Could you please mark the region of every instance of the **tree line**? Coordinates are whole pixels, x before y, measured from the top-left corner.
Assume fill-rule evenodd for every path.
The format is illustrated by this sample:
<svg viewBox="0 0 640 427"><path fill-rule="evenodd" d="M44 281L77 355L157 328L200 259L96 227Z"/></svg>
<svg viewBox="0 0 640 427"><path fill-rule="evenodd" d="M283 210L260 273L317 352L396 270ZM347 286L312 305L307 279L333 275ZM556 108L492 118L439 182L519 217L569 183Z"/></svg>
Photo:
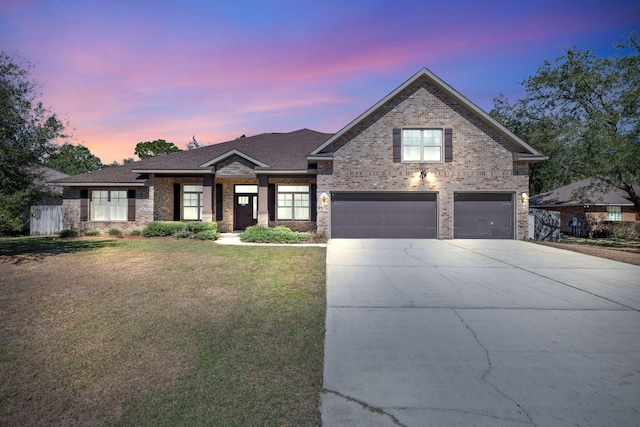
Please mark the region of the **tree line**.
<svg viewBox="0 0 640 427"><path fill-rule="evenodd" d="M544 61L534 74L521 82L525 90L524 97L512 102L502 95L496 98L490 114L534 148L547 156L549 160L531 165L530 173L530 194L536 195L584 178L593 177L594 187L624 189L640 214L640 195L635 191L640 185L640 42L636 32L629 32L611 57L600 57L590 50L584 50L575 46L565 49L557 59ZM38 83L31 78L32 65L29 61L0 51L0 235L21 229L21 220L32 205L42 198L45 191L41 183L38 166L45 166L72 175L121 164L117 162L105 165L82 144L75 145L67 142L70 136L67 132L68 124L39 100ZM141 159L181 151L175 144L162 139L137 143L133 153ZM202 146L194 136L185 149L194 149ZM135 161L131 158L123 159L122 164Z"/></svg>

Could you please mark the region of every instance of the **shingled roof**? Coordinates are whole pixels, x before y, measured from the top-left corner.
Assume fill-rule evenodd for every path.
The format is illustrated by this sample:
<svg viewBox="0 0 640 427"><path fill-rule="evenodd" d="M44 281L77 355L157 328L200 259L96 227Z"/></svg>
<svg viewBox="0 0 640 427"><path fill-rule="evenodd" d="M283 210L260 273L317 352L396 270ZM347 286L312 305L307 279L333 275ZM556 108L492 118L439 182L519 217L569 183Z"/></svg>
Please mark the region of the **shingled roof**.
<svg viewBox="0 0 640 427"><path fill-rule="evenodd" d="M59 185L104 184L120 184L143 185L148 173L195 172L209 172L214 170L215 164L210 163L215 160L219 161L233 155L237 155L256 162L256 170L263 171L285 170L298 171L306 170L308 166L307 155L333 135L306 129L286 133L267 133L215 144L191 150L168 154L120 166L104 168L100 170L56 180L51 182Z"/></svg>
<svg viewBox="0 0 640 427"><path fill-rule="evenodd" d="M628 194L624 191L619 189L613 188L603 190L599 185L592 188L587 188L593 184L593 178L588 178L556 189L550 192L538 195L531 198L529 203L530 207L570 206L599 205L633 206ZM634 187L636 191L640 192L640 188Z"/></svg>

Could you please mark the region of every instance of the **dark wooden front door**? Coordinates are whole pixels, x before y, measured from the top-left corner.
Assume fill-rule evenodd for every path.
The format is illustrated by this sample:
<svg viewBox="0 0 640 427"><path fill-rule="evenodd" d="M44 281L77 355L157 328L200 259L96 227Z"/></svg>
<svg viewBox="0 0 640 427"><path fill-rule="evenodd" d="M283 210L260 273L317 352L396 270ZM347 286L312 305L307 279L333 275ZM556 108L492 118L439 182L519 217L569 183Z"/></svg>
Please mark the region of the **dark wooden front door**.
<svg viewBox="0 0 640 427"><path fill-rule="evenodd" d="M255 208L257 204L257 196L253 194L235 194L234 219L234 230L243 230L256 223L255 212Z"/></svg>

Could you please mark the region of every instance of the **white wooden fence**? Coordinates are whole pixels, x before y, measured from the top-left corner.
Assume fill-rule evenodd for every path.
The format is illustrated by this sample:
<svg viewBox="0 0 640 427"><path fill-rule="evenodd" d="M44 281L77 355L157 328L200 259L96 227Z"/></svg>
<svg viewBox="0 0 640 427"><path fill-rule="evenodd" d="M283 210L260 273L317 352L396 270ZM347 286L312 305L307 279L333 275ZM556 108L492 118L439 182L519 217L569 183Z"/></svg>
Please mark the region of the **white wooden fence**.
<svg viewBox="0 0 640 427"><path fill-rule="evenodd" d="M30 229L30 235L51 235L59 233L62 229L63 225L62 205L37 205L35 206L31 206Z"/></svg>

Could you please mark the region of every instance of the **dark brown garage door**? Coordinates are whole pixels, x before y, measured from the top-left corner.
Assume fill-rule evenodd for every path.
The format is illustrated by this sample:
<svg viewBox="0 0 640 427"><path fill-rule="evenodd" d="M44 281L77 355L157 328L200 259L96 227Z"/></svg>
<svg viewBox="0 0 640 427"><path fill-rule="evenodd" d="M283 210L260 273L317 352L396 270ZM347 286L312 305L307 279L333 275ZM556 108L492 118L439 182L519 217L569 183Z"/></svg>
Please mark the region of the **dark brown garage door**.
<svg viewBox="0 0 640 427"><path fill-rule="evenodd" d="M514 239L514 220L513 197L512 193L454 193L454 238L461 239Z"/></svg>
<svg viewBox="0 0 640 427"><path fill-rule="evenodd" d="M437 216L437 199L435 193L333 193L331 203L331 238L436 238Z"/></svg>

